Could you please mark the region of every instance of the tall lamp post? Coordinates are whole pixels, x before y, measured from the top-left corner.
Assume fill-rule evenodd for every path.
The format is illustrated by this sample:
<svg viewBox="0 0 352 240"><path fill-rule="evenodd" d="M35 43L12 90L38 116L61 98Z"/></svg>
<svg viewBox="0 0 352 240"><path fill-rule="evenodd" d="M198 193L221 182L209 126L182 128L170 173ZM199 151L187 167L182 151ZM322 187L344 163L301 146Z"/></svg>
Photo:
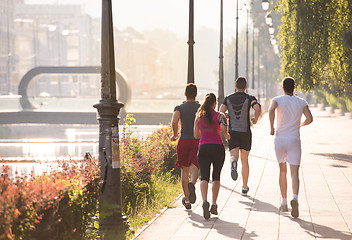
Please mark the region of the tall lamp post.
<svg viewBox="0 0 352 240"><path fill-rule="evenodd" d="M249 76L249 64L248 66L249 58L249 38L248 25L249 17L249 13L248 6L246 10L247 15L246 24L246 77L248 80ZM252 89L254 89L254 87L252 84Z"/></svg>
<svg viewBox="0 0 352 240"><path fill-rule="evenodd" d="M255 77L254 73L255 69L254 65L255 51L255 25L253 21L252 36L252 87L254 90L255 86ZM258 83L257 85L259 86Z"/></svg>
<svg viewBox="0 0 352 240"><path fill-rule="evenodd" d="M238 12L238 1L240 0L237 0L236 3L236 39L235 56L235 76L236 80L238 76L238 19L239 21Z"/></svg>
<svg viewBox="0 0 352 240"><path fill-rule="evenodd" d="M269 7L270 4L268 0L262 0L262 4L261 2L263 10L266 11L270 8Z"/></svg>
<svg viewBox="0 0 352 240"><path fill-rule="evenodd" d="M270 4L268 0L262 0L262 8L265 12L268 11ZM258 78L259 80L260 69L264 66L260 65L259 50L259 38L258 41ZM271 16L269 13L266 17L265 22L266 20L266 24L270 24L272 20ZM266 89L267 85L265 82L267 81L263 81L263 84L264 96L267 97L267 93ZM263 75L265 76L264 73Z"/></svg>
<svg viewBox="0 0 352 240"><path fill-rule="evenodd" d="M97 109L99 115L98 119L99 123L99 162L102 172L102 177L104 180L103 191L99 203L100 218L99 222L101 230L110 230L126 226L127 222L126 217L122 216L121 175L118 142L118 115L124 104L116 100L116 80L115 71L114 44L111 0L102 0L101 45L101 100L93 106Z"/></svg>
<svg viewBox="0 0 352 240"><path fill-rule="evenodd" d="M224 56L223 55L223 0L221 0L220 3L220 41L219 60L219 73L218 92L218 111L220 107L220 106L223 101L224 97L224 79L223 60Z"/></svg>
<svg viewBox="0 0 352 240"><path fill-rule="evenodd" d="M194 0L190 0L189 3L189 34L188 45L189 49L188 54L188 70L187 83L194 83L194 52L193 47L195 42L194 41Z"/></svg>

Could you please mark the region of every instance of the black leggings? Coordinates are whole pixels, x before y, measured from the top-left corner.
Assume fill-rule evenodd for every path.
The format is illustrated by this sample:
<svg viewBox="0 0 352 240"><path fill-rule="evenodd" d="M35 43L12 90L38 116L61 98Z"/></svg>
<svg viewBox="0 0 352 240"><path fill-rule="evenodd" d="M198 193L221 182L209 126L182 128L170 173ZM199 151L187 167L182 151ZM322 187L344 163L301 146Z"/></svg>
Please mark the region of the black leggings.
<svg viewBox="0 0 352 240"><path fill-rule="evenodd" d="M198 155L198 163L200 171L201 176L201 180L205 180L205 181L209 182L210 174L210 167L212 163L213 165L212 181L220 181L220 174L224 163L225 157L225 150L223 145L217 144L204 144L199 146Z"/></svg>

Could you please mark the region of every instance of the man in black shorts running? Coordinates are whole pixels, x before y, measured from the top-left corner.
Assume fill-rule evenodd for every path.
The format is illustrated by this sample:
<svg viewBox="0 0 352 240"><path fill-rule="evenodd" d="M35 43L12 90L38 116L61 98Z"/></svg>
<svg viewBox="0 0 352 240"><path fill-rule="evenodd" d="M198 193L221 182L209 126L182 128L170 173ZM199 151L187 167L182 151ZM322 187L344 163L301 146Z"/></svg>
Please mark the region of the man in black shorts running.
<svg viewBox="0 0 352 240"><path fill-rule="evenodd" d="M237 180L238 176L237 169L237 163L240 155L242 166L242 177L243 183L242 190L242 194L246 196L249 189L247 185L249 174L249 170L248 157L252 142L252 134L250 128L250 119L254 125L256 124L261 113L261 106L255 97L247 94L245 92L247 85L245 77L238 77L235 84L236 92L225 97L223 103L220 107L220 112L224 113L228 110L229 118L229 132L232 138L227 142L229 143L231 167L231 176L233 180ZM254 117L250 118L250 110L251 106L255 112Z"/></svg>

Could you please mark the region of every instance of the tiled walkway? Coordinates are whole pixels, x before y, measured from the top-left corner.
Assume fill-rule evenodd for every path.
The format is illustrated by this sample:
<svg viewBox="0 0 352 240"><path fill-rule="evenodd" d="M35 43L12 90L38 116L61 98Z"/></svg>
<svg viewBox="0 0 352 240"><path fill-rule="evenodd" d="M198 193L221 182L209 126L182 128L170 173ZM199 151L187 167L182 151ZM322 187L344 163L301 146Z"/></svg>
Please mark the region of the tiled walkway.
<svg viewBox="0 0 352 240"><path fill-rule="evenodd" d="M202 215L199 181L196 186L197 202L192 206L192 210L186 210L181 204L181 199L177 199L176 208L169 208L138 235L137 239L144 240L181 240L194 240L207 239L211 240L234 239L282 239L286 240L319 239L352 239L352 120L345 116L330 116L327 112L312 108L314 119L312 124L301 129L302 148L303 152L300 173L300 186L299 199L300 215L298 219L292 218L289 212L285 213L279 212L280 196L278 181L278 166L275 156L273 142L273 137L269 135L269 123L267 114L265 114L259 123L252 128L253 136L253 144L250 156L250 171L249 184L250 190L247 197L241 195L242 180L240 177L235 183L230 176L230 165L228 155L222 172L221 185L218 201L219 216L212 216L209 220L205 220ZM288 174L288 200L292 199L291 180ZM239 163L239 174L241 169Z"/></svg>

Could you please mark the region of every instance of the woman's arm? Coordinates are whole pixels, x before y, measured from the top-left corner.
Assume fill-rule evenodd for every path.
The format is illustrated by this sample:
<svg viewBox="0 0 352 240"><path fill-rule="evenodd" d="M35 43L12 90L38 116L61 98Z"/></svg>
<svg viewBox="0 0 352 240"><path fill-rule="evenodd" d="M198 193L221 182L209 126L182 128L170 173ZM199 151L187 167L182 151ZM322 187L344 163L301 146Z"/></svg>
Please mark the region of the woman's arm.
<svg viewBox="0 0 352 240"><path fill-rule="evenodd" d="M226 139L229 140L231 137L229 133L228 132L228 121L224 113L220 112L219 115L219 119L221 130L221 131Z"/></svg>
<svg viewBox="0 0 352 240"><path fill-rule="evenodd" d="M199 120L198 115L195 119L194 124L194 135L195 139L200 139L201 135L199 127Z"/></svg>

